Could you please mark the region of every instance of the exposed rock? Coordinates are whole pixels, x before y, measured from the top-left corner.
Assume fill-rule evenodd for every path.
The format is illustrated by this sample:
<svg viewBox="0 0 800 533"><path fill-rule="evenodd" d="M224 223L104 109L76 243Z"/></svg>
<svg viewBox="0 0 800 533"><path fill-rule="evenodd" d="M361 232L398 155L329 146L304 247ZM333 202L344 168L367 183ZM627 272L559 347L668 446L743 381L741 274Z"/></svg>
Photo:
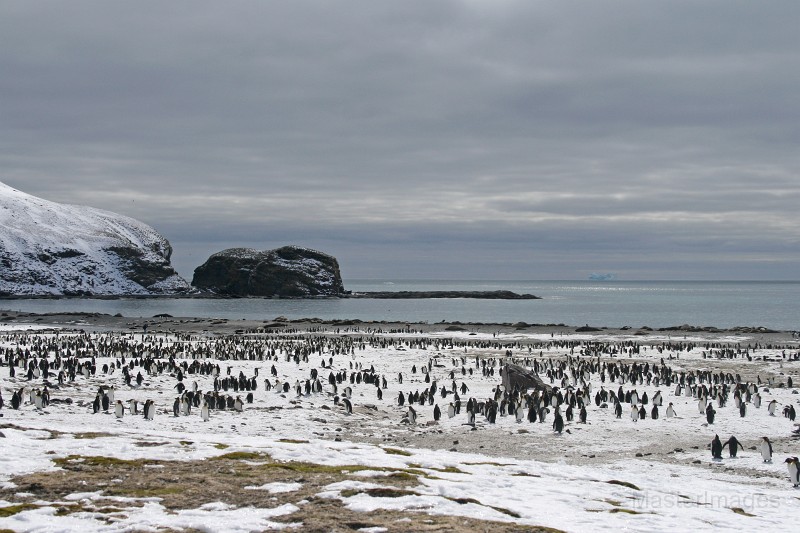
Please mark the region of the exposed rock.
<svg viewBox="0 0 800 533"><path fill-rule="evenodd" d="M544 383L542 379L534 372L526 369L518 365L512 364L507 364L501 368L502 385L509 391L516 389L520 391L525 391L532 388L536 390L544 391L548 393L552 392L552 387Z"/></svg>
<svg viewBox="0 0 800 533"><path fill-rule="evenodd" d="M286 246L278 249L264 251L242 248L232 248L214 254L202 265L195 270L192 285L196 288L227 296L292 297L310 297L339 296L345 293L337 260L332 256L310 249L293 246Z"/></svg>
<svg viewBox="0 0 800 533"><path fill-rule="evenodd" d="M493 291L390 291L353 293L347 296L351 298L376 299L430 299L453 298L482 299L528 300L531 299L541 299L540 297L529 294L520 294L506 290L497 290Z"/></svg>
<svg viewBox="0 0 800 533"><path fill-rule="evenodd" d="M134 219L94 208L60 204L34 197L0 183L0 296L126 296L182 293L189 290L189 285L178 275L170 264L171 248L170 243L152 228Z"/></svg>

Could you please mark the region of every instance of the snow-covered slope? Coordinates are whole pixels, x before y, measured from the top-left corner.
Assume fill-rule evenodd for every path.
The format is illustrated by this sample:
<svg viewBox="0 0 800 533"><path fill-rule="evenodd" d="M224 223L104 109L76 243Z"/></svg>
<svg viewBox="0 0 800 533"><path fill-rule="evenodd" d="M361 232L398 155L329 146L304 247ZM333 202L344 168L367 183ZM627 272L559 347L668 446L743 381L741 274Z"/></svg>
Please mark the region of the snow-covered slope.
<svg viewBox="0 0 800 533"><path fill-rule="evenodd" d="M171 247L168 241L152 228L134 219L94 208L60 204L37 198L0 183L0 295L134 295L167 294L185 291L189 288L187 282L177 274L170 264Z"/></svg>

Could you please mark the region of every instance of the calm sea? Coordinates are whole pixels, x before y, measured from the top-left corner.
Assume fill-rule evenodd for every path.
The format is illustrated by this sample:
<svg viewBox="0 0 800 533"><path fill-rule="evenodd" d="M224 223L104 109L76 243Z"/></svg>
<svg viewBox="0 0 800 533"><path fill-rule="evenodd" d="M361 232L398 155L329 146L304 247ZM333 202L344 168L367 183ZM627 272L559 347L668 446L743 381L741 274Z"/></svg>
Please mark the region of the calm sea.
<svg viewBox="0 0 800 533"><path fill-rule="evenodd" d="M529 281L345 280L345 287L353 291L450 290L507 290L538 295L544 299L519 301L452 299L403 300L332 299L310 300L236 299L129 299L107 300L81 299L47 300L0 300L0 309L40 313L78 311L146 317L165 312L174 316L266 320L281 316L291 319L306 318L379 320L409 322L453 322L515 323L521 321L529 323L623 327L667 327L685 324L726 328L740 326L760 326L784 330L800 330L800 282L552 281Z"/></svg>

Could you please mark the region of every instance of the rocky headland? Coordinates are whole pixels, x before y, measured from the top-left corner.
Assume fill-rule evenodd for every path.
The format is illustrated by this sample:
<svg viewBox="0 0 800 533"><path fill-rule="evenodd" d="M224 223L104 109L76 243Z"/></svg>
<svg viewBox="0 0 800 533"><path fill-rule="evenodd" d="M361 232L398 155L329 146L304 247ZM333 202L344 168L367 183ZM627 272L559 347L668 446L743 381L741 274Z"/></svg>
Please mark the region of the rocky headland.
<svg viewBox="0 0 800 533"><path fill-rule="evenodd" d="M190 289L188 283L176 273L170 262L172 249L168 241L151 227L134 219L99 209L55 203L29 195L0 183L0 296L64 296L171 295L184 293Z"/></svg>

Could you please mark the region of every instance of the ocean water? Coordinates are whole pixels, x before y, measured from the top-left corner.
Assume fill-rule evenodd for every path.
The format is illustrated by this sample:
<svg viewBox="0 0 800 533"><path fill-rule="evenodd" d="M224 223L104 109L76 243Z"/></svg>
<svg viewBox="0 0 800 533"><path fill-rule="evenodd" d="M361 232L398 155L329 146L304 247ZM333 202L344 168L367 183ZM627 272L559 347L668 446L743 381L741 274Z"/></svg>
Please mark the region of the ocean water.
<svg viewBox="0 0 800 533"><path fill-rule="evenodd" d="M308 318L378 320L408 322L461 322L555 324L619 327L667 327L685 324L726 328L741 326L759 326L783 330L800 331L800 282L613 281L495 281L390 280L345 280L345 287L352 291L491 290L508 290L540 296L543 300L486 300L452 299L397 300L347 299L294 300L252 299L68 299L52 300L36 299L0 300L0 309L40 313L77 311L113 314L135 317L148 317L161 313L184 317L190 316L256 320L271 320L279 316L291 319Z"/></svg>

